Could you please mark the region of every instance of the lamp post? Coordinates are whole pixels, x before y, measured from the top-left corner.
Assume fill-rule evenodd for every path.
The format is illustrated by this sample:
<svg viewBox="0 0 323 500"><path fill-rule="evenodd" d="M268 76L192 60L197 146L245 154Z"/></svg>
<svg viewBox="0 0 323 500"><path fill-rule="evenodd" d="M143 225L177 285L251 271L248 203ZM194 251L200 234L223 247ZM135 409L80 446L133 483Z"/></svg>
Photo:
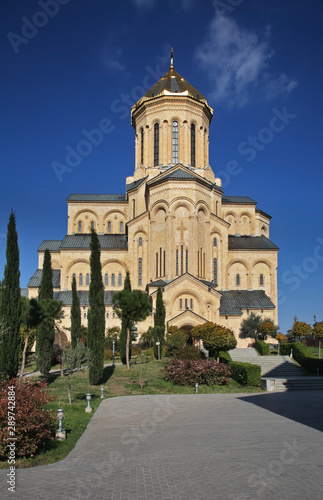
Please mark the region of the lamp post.
<svg viewBox="0 0 323 500"><path fill-rule="evenodd" d="M100 390L101 388L101 399L105 398L104 397L104 393L103 395L104 390L104 386L101 386Z"/></svg>
<svg viewBox="0 0 323 500"><path fill-rule="evenodd" d="M86 396L87 404L87 408L86 406L85 411L86 413L90 413L92 412L92 408L90 406L91 397L91 393L87 393Z"/></svg>
<svg viewBox="0 0 323 500"><path fill-rule="evenodd" d="M59 427L55 434L56 439L59 440L65 440L66 438L66 432L64 429L63 431L62 422L64 418L64 410L62 409L58 409L57 412L57 418L59 423Z"/></svg>
<svg viewBox="0 0 323 500"><path fill-rule="evenodd" d="M113 340L113 367L115 364L115 340Z"/></svg>
<svg viewBox="0 0 323 500"><path fill-rule="evenodd" d="M195 384L195 392L198 393L198 385L199 385L197 381Z"/></svg>

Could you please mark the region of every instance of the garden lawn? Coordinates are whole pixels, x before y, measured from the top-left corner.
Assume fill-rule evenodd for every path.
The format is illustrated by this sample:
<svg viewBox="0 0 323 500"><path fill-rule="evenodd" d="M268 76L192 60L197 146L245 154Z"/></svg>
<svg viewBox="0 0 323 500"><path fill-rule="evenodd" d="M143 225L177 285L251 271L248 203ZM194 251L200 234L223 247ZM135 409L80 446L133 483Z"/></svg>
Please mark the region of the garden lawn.
<svg viewBox="0 0 323 500"><path fill-rule="evenodd" d="M56 396L55 400L46 406L56 415L56 410L63 407L65 415L63 422L63 428L67 433L66 441L52 441L47 449L34 458L16 461L16 468L30 467L53 463L63 459L71 451L86 428L94 412L98 407L101 401L100 394L100 386L89 386L88 370L74 373L71 379L72 391L72 405L68 404L67 382L66 378L61 378L58 373L51 374L47 377L38 376L32 378L35 380L44 379L48 381L48 390L50 394ZM163 366L170 360L166 359L161 361L152 360L146 363L132 365L129 371L124 365L105 366L101 385L104 385L104 398L130 395L179 394L191 394L195 392L195 387L188 387L178 386L163 379ZM261 388L242 386L232 380L228 386L209 386L199 385L198 392L202 394L221 393L250 393L261 392ZM89 414L84 412L87 405L85 395L90 392L92 394L91 405L93 412ZM8 468L8 462L0 462L0 468Z"/></svg>

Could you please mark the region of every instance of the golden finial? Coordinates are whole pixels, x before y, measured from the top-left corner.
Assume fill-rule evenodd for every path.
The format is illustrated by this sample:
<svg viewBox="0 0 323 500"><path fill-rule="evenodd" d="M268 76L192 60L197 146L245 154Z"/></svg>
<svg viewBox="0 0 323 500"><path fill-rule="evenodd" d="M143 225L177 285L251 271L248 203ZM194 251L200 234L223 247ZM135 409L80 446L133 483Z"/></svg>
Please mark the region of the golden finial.
<svg viewBox="0 0 323 500"><path fill-rule="evenodd" d="M173 62L175 61L173 61L174 57L174 52L172 47L171 49L171 60L170 69L174 68Z"/></svg>

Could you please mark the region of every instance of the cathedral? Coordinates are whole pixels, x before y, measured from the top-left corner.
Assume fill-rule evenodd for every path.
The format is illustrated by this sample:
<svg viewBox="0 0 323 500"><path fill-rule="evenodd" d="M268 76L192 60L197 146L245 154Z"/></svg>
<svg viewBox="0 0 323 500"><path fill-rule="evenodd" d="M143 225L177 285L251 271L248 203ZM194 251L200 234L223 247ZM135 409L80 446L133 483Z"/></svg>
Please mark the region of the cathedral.
<svg viewBox="0 0 323 500"><path fill-rule="evenodd" d="M277 299L277 258L278 248L269 238L270 216L257 207L257 203L247 196L226 196L209 163L209 132L213 111L204 96L175 71L172 56L169 71L132 107L131 122L135 132L135 169L132 176L126 178L125 194L71 194L68 198L68 231L63 240L44 240L38 248L39 260L38 268L28 284L28 297L37 297L41 280L44 252L47 248L51 254L53 273L54 297L64 303L62 327L69 342L70 312L72 299L71 284L75 275L81 305L82 323L87 326L88 298L90 275L90 241L92 228L96 231L100 239L102 274L105 291L106 327L120 326L120 321L112 309L112 294L122 289L126 271L130 272L132 287L147 292L154 310L158 287L162 288L166 312L166 327L176 326L188 332L196 325L211 321L233 329L240 348L248 345L248 340L239 339L240 322L253 312L278 322ZM145 321L136 325L139 336L154 324L152 314Z"/></svg>

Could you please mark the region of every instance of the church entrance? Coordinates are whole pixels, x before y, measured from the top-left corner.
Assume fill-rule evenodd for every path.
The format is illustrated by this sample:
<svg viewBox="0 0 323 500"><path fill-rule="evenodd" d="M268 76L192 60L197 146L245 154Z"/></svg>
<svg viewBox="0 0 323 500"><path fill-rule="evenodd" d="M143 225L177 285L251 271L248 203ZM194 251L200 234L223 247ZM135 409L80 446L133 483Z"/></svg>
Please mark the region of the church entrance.
<svg viewBox="0 0 323 500"><path fill-rule="evenodd" d="M198 346L198 342L192 335L192 331L194 327L195 326L187 324L180 327L180 329L184 331L188 336L188 341L187 339L186 345L191 345Z"/></svg>

